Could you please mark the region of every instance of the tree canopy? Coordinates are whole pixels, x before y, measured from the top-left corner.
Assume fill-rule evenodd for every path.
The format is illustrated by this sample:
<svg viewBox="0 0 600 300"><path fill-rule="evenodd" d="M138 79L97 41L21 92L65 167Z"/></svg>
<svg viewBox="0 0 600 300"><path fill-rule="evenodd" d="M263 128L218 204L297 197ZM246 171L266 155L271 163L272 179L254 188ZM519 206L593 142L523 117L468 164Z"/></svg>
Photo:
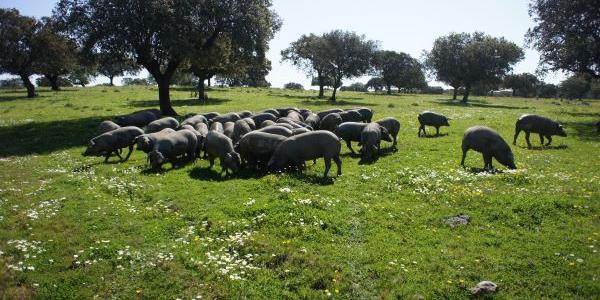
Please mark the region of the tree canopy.
<svg viewBox="0 0 600 300"><path fill-rule="evenodd" d="M373 74L379 77L383 82L388 94L391 94L392 85L396 87L400 90L401 89L422 88L426 86L425 77L419 62L408 54L401 52L400 53L393 51L382 50L375 52L373 60Z"/></svg>
<svg viewBox="0 0 600 300"><path fill-rule="evenodd" d="M326 70L329 65L325 59L327 51L323 38L314 34L300 36L298 40L294 41L290 46L281 52L282 61L288 61L301 70L305 72L307 76L313 78L313 85L319 85L319 96L320 98L324 97L324 90L325 86L333 86L332 79L327 77Z"/></svg>
<svg viewBox="0 0 600 300"><path fill-rule="evenodd" d="M114 85L114 78L126 75L132 75L138 73L140 70L140 66L136 64L134 60L125 56L124 54L118 53L113 53L105 52L97 54L97 72L100 74L109 78L109 83L111 86Z"/></svg>
<svg viewBox="0 0 600 300"><path fill-rule="evenodd" d="M167 115L176 115L169 97L169 84L174 73L180 65L190 58L195 51L212 47L221 34L228 34L245 51L263 53L265 42L271 39L280 25L279 17L270 9L271 0L210 1L198 0L59 0L54 15L87 51L122 53L135 58L137 63L146 68L156 81L159 87L159 103L162 112Z"/></svg>
<svg viewBox="0 0 600 300"><path fill-rule="evenodd" d="M536 76L532 74L528 73L522 73L520 74L510 74L505 76L503 80L503 85L504 87L513 89L513 96L528 97L536 97L537 88L540 82Z"/></svg>
<svg viewBox="0 0 600 300"><path fill-rule="evenodd" d="M528 44L541 53L540 65L542 69L555 71L560 70L590 75L594 78L600 78L600 0L533 0L530 5L529 12L536 25L528 30L526 37Z"/></svg>
<svg viewBox="0 0 600 300"><path fill-rule="evenodd" d="M464 33L453 33L436 39L432 50L425 54L425 63L428 68L435 76L437 80L448 84L455 88L455 99L457 87L462 86L465 90L462 101L467 102L472 87L477 84L493 83L497 81L512 69L512 65L521 60L524 55L523 50L517 45L502 38L493 37L480 32L476 32L472 34Z"/></svg>

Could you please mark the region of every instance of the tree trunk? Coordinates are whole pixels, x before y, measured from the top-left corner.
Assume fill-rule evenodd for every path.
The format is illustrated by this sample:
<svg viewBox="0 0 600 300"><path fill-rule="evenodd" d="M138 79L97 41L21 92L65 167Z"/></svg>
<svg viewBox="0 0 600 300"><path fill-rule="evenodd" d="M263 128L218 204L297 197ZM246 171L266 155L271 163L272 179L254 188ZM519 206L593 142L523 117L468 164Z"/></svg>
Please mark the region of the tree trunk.
<svg viewBox="0 0 600 300"><path fill-rule="evenodd" d="M34 98L35 96L35 87L32 83L29 78L29 75L20 75L21 79L22 79L23 83L27 90L27 97L30 98Z"/></svg>
<svg viewBox="0 0 600 300"><path fill-rule="evenodd" d="M211 76L207 78L207 86L209 87L213 86L211 84L211 80L212 76Z"/></svg>
<svg viewBox="0 0 600 300"><path fill-rule="evenodd" d="M110 83L109 81L110 86L114 86L114 76L110 75L112 76L108 76Z"/></svg>
<svg viewBox="0 0 600 300"><path fill-rule="evenodd" d="M334 84L332 96L331 96L330 100L335 103L336 101L336 96L339 83L337 80L334 80Z"/></svg>
<svg viewBox="0 0 600 300"><path fill-rule="evenodd" d="M458 87L453 87L454 89L453 93L453 97L452 100L456 100L457 98L458 91Z"/></svg>
<svg viewBox="0 0 600 300"><path fill-rule="evenodd" d="M469 93L470 95L471 86L472 85L468 84L466 85L465 86L465 91L463 96L462 103L467 103L468 101Z"/></svg>
<svg viewBox="0 0 600 300"><path fill-rule="evenodd" d="M205 97L205 89L204 78L199 78L199 81L197 87L198 95L198 99L201 103L202 102L207 100L207 97Z"/></svg>
<svg viewBox="0 0 600 300"><path fill-rule="evenodd" d="M58 91L60 90L59 81L58 83L59 77L58 75L49 74L45 74L44 77L49 80L49 81L51 85L51 89L54 91Z"/></svg>
<svg viewBox="0 0 600 300"><path fill-rule="evenodd" d="M391 95L392 91L391 90L391 85L387 85L386 87L387 91L387 94L390 95Z"/></svg>
<svg viewBox="0 0 600 300"><path fill-rule="evenodd" d="M324 88L325 84L323 76L322 76L320 72L318 75L319 91L319 98L323 98L324 96Z"/></svg>
<svg viewBox="0 0 600 300"><path fill-rule="evenodd" d="M170 79L163 75L158 78L155 78L157 82L159 91L159 103L160 109L163 115L172 116L176 116L177 114L173 108L171 103L169 91L170 87Z"/></svg>

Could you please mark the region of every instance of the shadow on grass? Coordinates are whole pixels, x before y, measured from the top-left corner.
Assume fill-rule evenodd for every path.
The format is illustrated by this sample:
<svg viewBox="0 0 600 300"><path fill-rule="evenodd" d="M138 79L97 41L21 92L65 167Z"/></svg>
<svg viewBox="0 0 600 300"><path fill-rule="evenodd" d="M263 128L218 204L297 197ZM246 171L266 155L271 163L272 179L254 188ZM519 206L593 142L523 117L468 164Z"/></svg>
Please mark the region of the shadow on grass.
<svg viewBox="0 0 600 300"><path fill-rule="evenodd" d="M532 148L528 148L526 145L520 146L516 145L520 148L523 149L538 151L551 150L562 150L570 148L567 146L569 145L564 145L552 146L554 145L546 146L532 146Z"/></svg>
<svg viewBox="0 0 600 300"><path fill-rule="evenodd" d="M3 141L0 150L0 157L13 156L20 156L34 154L46 154L52 152L86 145L90 138L92 138L99 123L107 118L105 117L90 117L78 119L53 121L45 122L32 122L10 126L4 126L0 127L0 141Z"/></svg>
<svg viewBox="0 0 600 300"><path fill-rule="evenodd" d="M472 107L488 108L507 109L529 109L529 107L523 107L504 105L488 104L488 101L478 100L470 100L466 103L456 100L441 99L437 99L434 101L429 101L431 102L447 106Z"/></svg>
<svg viewBox="0 0 600 300"><path fill-rule="evenodd" d="M190 106L213 105L221 105L231 101L230 99L218 98L211 98L205 101L201 101L195 98L188 99L181 99L171 100L173 107ZM141 108L152 107L159 107L159 100L131 100L126 104L122 106L127 107L137 107Z"/></svg>
<svg viewBox="0 0 600 300"><path fill-rule="evenodd" d="M321 99L319 99L314 101L306 100L301 101L301 104L305 105L322 106L367 106L367 107L380 105L378 104L362 102L356 102L352 101L340 100L333 102L329 100Z"/></svg>
<svg viewBox="0 0 600 300"><path fill-rule="evenodd" d="M268 174L266 171L246 168L240 170L232 175L225 175L225 173L221 174L221 170L219 166L215 165L212 169L208 167L197 167L191 170L189 174L191 178L198 180L205 181L217 181L221 182L233 179L257 179L262 177Z"/></svg>
<svg viewBox="0 0 600 300"><path fill-rule="evenodd" d="M581 112L580 112L563 112L563 114L565 114L576 117L594 117L599 119L600 121L600 113Z"/></svg>
<svg viewBox="0 0 600 300"><path fill-rule="evenodd" d="M596 121L594 122L560 122L565 127L566 131L570 132L569 134L573 136L574 138L582 140L591 140L600 141L600 135L597 130L598 130L596 126Z"/></svg>
<svg viewBox="0 0 600 300"><path fill-rule="evenodd" d="M494 169L490 171L483 168L473 167L464 167L465 170L470 173L475 174L483 174L487 173L492 174L503 174L505 171L501 169L497 169L495 166Z"/></svg>
<svg viewBox="0 0 600 300"><path fill-rule="evenodd" d="M41 98L46 98L49 96L41 95L37 95L36 97L32 98L28 98L25 93L25 95L9 95L11 96L5 95L1 95L0 98L0 103L4 102L8 102L20 100L29 100L34 101Z"/></svg>
<svg viewBox="0 0 600 300"><path fill-rule="evenodd" d="M439 135L433 134L420 135L419 137L422 138L428 138L433 139L445 137L449 135L448 133L440 133Z"/></svg>

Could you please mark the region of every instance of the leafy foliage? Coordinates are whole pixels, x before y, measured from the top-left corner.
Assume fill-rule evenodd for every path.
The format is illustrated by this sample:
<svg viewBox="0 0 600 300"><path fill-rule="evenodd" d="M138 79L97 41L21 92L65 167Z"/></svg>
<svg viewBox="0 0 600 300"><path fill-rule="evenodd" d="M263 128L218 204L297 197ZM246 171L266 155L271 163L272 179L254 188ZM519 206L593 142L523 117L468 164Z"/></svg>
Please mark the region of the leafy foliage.
<svg viewBox="0 0 600 300"><path fill-rule="evenodd" d="M560 87L560 92L562 96L571 99L581 99L587 94L590 89L590 81L588 76L582 75L575 75L568 78L561 82Z"/></svg>
<svg viewBox="0 0 600 300"><path fill-rule="evenodd" d="M513 89L513 96L526 97L535 97L536 95L537 86L541 83L540 82L535 75L528 73L524 73L520 74L510 74L505 76L503 80L503 85L504 87Z"/></svg>
<svg viewBox="0 0 600 300"><path fill-rule="evenodd" d="M373 73L380 78L383 82L388 94L391 94L391 89L393 85L399 89L421 88L426 87L425 76L421 68L421 64L415 59L408 54L402 52L400 53L393 51L377 51L374 56L373 63Z"/></svg>
<svg viewBox="0 0 600 300"><path fill-rule="evenodd" d="M303 90L304 88L302 84L293 82L289 82L284 85L284 89L297 90Z"/></svg>
<svg viewBox="0 0 600 300"><path fill-rule="evenodd" d="M541 53L540 67L544 70L561 70L576 73L587 74L595 78L600 78L600 1L596 0L532 0L529 10L529 14L537 24L528 30L526 37L528 44Z"/></svg>

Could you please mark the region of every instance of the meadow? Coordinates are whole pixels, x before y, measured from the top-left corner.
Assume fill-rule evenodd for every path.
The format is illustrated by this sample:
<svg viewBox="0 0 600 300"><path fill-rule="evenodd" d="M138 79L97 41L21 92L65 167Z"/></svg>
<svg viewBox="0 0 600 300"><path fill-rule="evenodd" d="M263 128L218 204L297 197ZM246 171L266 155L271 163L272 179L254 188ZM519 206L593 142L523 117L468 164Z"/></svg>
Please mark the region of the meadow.
<svg viewBox="0 0 600 300"><path fill-rule="evenodd" d="M371 106L377 119L392 115L401 121L398 152L386 151L374 164L361 164L343 144L343 175L329 180L321 179L324 168L322 159L303 173L278 174L243 171L230 178L220 177L220 165L209 171L207 160L159 173L147 171L145 154L137 150L126 163L102 163L103 159L81 156L100 121L140 109L157 107L157 89L152 87L97 87L57 91L41 90L38 98L26 99L23 91L0 91L0 298L80 299L97 298L139 299L306 298L458 299L471 297L470 288L484 279L498 283L499 291L491 297L501 299L577 298L588 299L600 296L600 242L600 138L593 124L600 120L600 101L474 97L467 106L450 100L448 95L382 95L367 93L341 92L337 104L316 98L316 92L241 88L209 90L210 102L201 106L185 88L172 90L173 105L180 115L193 112L223 112L291 106L321 110L333 107ZM484 173L481 154L469 151L466 170L460 167L462 132L473 124L495 128L511 144L516 119L523 113L536 113L558 120L566 127L568 138L555 137L551 147L527 149L523 133L513 148L518 169L508 172L495 161L498 173ZM451 118L451 127L442 127L440 137L417 138L417 114L424 110L434 110ZM471 216L469 225L450 227L443 220L462 213ZM532 144L539 146L538 136L532 134Z"/></svg>

